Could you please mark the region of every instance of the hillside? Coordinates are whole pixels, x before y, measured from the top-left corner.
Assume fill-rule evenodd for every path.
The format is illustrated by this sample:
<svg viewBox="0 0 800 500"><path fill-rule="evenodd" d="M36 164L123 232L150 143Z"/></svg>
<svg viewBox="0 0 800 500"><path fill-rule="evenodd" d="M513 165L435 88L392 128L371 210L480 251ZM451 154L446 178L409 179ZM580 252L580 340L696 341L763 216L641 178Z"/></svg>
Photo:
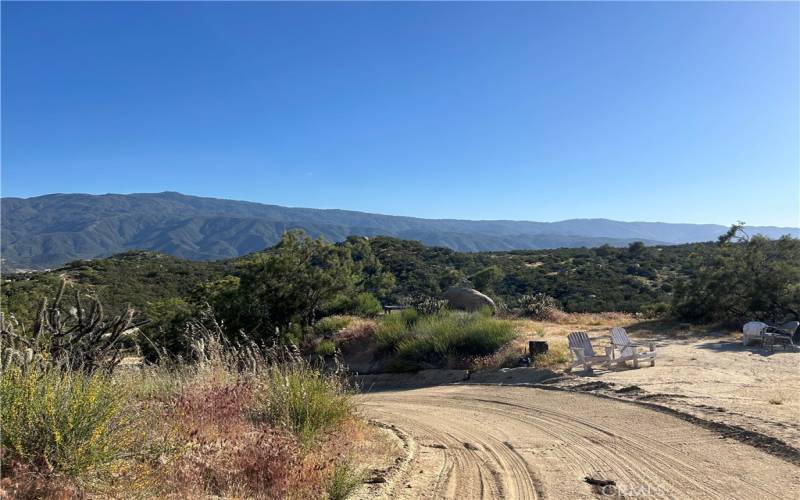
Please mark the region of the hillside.
<svg viewBox="0 0 800 500"><path fill-rule="evenodd" d="M556 222L439 220L383 215L341 210L291 208L247 202L188 196L171 192L163 193L119 195L54 194L32 198L2 198L2 262L4 271L53 268L72 260L105 257L129 250L151 250L190 260L213 260L233 258L274 245L286 229L301 228L311 235L341 241L351 235L375 236L385 235L468 252L571 247L624 246L636 240L650 244L674 244L713 240L728 228L717 225L673 224L642 222L621 222L602 219L579 219ZM800 237L800 229L753 226L750 231L776 237L789 233Z"/></svg>
<svg viewBox="0 0 800 500"><path fill-rule="evenodd" d="M685 268L688 255L705 245L616 248L611 247L497 252L459 252L446 248L425 246L417 242L384 237L370 239L369 245L384 269L394 275L397 287L380 299L385 303L396 303L413 296L438 297L448 287L466 280L510 307L515 307L521 295L542 292L557 298L568 311L589 312L615 310L635 312L650 309L669 301L675 282L692 271ZM237 264L245 259L208 262L186 260L154 252L127 252L108 258L74 262L64 267L43 273L4 275L2 309L24 316L32 314L39 300L53 293L62 277L96 294L110 310L118 310L128 303L147 314L148 306L172 299L191 300L192 293L201 284L237 274Z"/></svg>

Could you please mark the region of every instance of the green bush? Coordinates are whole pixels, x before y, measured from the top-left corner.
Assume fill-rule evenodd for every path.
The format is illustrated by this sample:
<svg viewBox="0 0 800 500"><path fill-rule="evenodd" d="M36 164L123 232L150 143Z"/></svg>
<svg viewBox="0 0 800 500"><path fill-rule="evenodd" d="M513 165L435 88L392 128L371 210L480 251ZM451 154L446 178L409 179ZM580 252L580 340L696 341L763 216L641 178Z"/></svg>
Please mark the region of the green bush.
<svg viewBox="0 0 800 500"><path fill-rule="evenodd" d="M329 336L334 334L347 327L351 323L351 318L340 316L328 316L320 320L314 325L314 329L317 334L323 336Z"/></svg>
<svg viewBox="0 0 800 500"><path fill-rule="evenodd" d="M347 295L341 294L335 297L325 308L327 314L338 315L347 314L365 317L374 317L381 313L383 309L381 304L375 296L367 292L363 292L353 295Z"/></svg>
<svg viewBox="0 0 800 500"><path fill-rule="evenodd" d="M293 432L303 447L307 448L315 442L318 437L353 416L354 407L351 397L351 392L345 382L336 375L326 374L313 368L300 359L287 362L271 365L260 378L260 385L256 398L256 414L274 425L281 426Z"/></svg>
<svg viewBox="0 0 800 500"><path fill-rule="evenodd" d="M353 314L364 317L374 317L381 313L383 309L381 303L372 294L364 292L359 294L355 297Z"/></svg>
<svg viewBox="0 0 800 500"><path fill-rule="evenodd" d="M74 477L87 473L99 474L108 471L124 454L130 444L132 416L122 412L127 393L108 376L98 373L90 375L76 372L63 372L52 369L39 369L31 365L25 370L17 366L5 366L0 381L0 398L2 402L2 458L4 469L14 460L38 469Z"/></svg>
<svg viewBox="0 0 800 500"><path fill-rule="evenodd" d="M418 318L414 315L414 321L407 321L411 316L404 318L402 314L383 317L375 336L379 346L385 349L391 349L395 352L389 366L398 371L411 371L426 367L441 367L447 364L449 359L464 359L489 355L494 353L517 337L511 322L493 318L484 311L475 313L446 312Z"/></svg>
<svg viewBox="0 0 800 500"><path fill-rule="evenodd" d="M356 489L361 485L364 479L364 473L356 467L352 457L348 457L338 462L334 465L333 473L328 481L326 488L329 500L343 500L351 496Z"/></svg>
<svg viewBox="0 0 800 500"><path fill-rule="evenodd" d="M336 345L334 341L328 339L324 339L318 344L315 349L315 353L320 356L326 357L327 356L331 356L335 353L336 349Z"/></svg>
<svg viewBox="0 0 800 500"><path fill-rule="evenodd" d="M718 245L691 254L686 263L692 271L688 278L677 283L672 303L672 310L678 318L695 322L722 322L734 324L756 319L771 322L782 322L800 318L800 240L788 236L772 241L760 235L749 237L738 223L719 239Z"/></svg>
<svg viewBox="0 0 800 500"><path fill-rule="evenodd" d="M396 313L391 313L382 317L375 332L375 339L379 349L386 351L394 351L400 342L408 335L410 330L420 317L419 313L414 309L406 309Z"/></svg>

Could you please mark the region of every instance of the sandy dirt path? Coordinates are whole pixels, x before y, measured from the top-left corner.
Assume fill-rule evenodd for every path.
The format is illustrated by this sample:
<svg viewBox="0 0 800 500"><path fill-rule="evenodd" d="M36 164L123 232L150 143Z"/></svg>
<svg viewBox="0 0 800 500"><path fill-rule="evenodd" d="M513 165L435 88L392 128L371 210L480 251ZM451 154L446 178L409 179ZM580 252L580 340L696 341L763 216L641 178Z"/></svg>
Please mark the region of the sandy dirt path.
<svg viewBox="0 0 800 500"><path fill-rule="evenodd" d="M409 459L379 491L384 498L437 498L460 499L483 498L698 498L709 499L800 498L800 467L677 418L635 405L584 394L516 387L454 385L411 390L378 392L360 396L364 415L386 425L394 425L406 435ZM617 481L618 489L593 487L583 481L586 476Z"/></svg>

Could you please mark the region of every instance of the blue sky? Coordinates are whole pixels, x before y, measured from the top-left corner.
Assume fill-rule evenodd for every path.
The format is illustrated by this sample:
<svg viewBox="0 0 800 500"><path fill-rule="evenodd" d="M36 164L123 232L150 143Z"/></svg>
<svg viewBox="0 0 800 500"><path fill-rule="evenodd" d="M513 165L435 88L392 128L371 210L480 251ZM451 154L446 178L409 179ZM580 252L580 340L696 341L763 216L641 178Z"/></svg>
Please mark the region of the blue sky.
<svg viewBox="0 0 800 500"><path fill-rule="evenodd" d="M800 225L800 5L796 3L589 3L421 4L379 3L95 3L2 3L2 195L27 197L54 192L151 192L164 190L293 206L338 208L426 217L551 220L585 217L729 224L739 219L762 225Z"/></svg>

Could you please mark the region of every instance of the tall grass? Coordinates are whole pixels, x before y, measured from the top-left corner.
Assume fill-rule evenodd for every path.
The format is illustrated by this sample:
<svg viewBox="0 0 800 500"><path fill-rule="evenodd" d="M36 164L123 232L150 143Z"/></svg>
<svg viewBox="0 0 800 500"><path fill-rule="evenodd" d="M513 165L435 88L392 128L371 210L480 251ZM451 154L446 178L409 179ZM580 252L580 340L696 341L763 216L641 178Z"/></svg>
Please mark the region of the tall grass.
<svg viewBox="0 0 800 500"><path fill-rule="evenodd" d="M363 481L364 477L364 471L357 467L353 457L346 457L335 464L333 471L326 485L326 492L329 500L343 500L349 497Z"/></svg>
<svg viewBox="0 0 800 500"><path fill-rule="evenodd" d="M567 343L562 341L550 342L548 352L537 356L534 361L536 367L541 368L555 368L571 360L571 354Z"/></svg>
<svg viewBox="0 0 800 500"><path fill-rule="evenodd" d="M388 315L382 319L376 333L376 340L379 346L394 353L390 366L397 371L413 371L423 368L442 367L452 363L464 364L468 359L492 354L515 339L517 334L511 322L494 318L486 312L469 313L448 311L443 311L433 315L421 317L415 314L403 315Z"/></svg>
<svg viewBox="0 0 800 500"><path fill-rule="evenodd" d="M354 462L340 460L349 455L358 438L352 391L339 372L324 372L309 364L293 349L264 349L251 344L225 342L218 324L190 324L193 337L191 361L177 359L162 366L127 368L114 373L70 371L37 363L4 366L0 379L2 467L4 479L0 492L16 498L69 497L283 498L345 498L361 480Z"/></svg>
<svg viewBox="0 0 800 500"><path fill-rule="evenodd" d="M124 411L127 394L124 387L116 383L107 375L96 373L90 375L78 372L67 372L28 365L27 369L17 366L5 366L0 377L0 388L3 461L4 468L13 461L25 463L39 471L52 472L71 477L87 474L97 475L111 471L132 447L133 415Z"/></svg>
<svg viewBox="0 0 800 500"><path fill-rule="evenodd" d="M420 316L416 310L412 309L406 309L398 313L389 314L382 317L375 332L375 339L379 348L388 352L396 350L400 342L407 337L411 329L413 328Z"/></svg>
<svg viewBox="0 0 800 500"><path fill-rule="evenodd" d="M304 448L308 448L321 436L352 416L355 409L350 389L344 379L334 374L326 374L312 367L303 360L296 359L287 362L272 364L258 378L258 387L255 402L255 410L258 416L263 418L271 424L288 429L296 436Z"/></svg>

